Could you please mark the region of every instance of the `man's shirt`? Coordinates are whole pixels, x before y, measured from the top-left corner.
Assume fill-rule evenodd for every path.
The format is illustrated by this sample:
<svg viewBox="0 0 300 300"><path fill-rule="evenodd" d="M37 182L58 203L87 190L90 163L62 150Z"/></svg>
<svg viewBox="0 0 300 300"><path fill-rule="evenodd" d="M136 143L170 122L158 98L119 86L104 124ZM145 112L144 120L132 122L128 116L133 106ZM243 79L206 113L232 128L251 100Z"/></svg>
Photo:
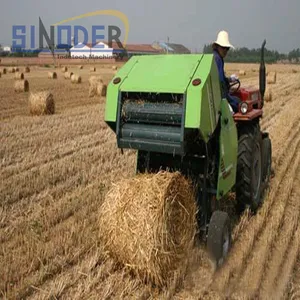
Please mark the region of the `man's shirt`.
<svg viewBox="0 0 300 300"><path fill-rule="evenodd" d="M223 99L228 97L228 81L225 75L224 68L224 61L223 59L215 49L213 52L213 53L218 70L221 86L222 94Z"/></svg>
<svg viewBox="0 0 300 300"><path fill-rule="evenodd" d="M215 49L213 52L218 71L221 87L222 98L223 98L227 99L233 108L236 113L238 110L238 105L239 99L236 97L230 95L229 92L229 81L227 77L225 76L224 67L224 61L223 59Z"/></svg>

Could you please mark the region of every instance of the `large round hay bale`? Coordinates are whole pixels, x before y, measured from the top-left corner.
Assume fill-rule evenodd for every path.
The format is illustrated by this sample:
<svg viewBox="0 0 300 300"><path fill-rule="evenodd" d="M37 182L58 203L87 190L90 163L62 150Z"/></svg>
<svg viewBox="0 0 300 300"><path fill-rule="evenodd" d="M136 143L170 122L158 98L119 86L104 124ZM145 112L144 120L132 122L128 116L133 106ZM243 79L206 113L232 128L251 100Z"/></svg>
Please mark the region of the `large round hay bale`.
<svg viewBox="0 0 300 300"><path fill-rule="evenodd" d="M57 73L55 72L48 72L48 79L57 79Z"/></svg>
<svg viewBox="0 0 300 300"><path fill-rule="evenodd" d="M96 68L95 67L91 67L90 70L90 72L96 72Z"/></svg>
<svg viewBox="0 0 300 300"><path fill-rule="evenodd" d="M55 104L53 96L49 91L41 91L43 92L31 93L31 94L29 98L29 110L31 115L45 115L54 114L55 112Z"/></svg>
<svg viewBox="0 0 300 300"><path fill-rule="evenodd" d="M7 73L7 69L5 68L2 69L2 74L6 75L5 74Z"/></svg>
<svg viewBox="0 0 300 300"><path fill-rule="evenodd" d="M19 72L19 68L18 67L14 67L14 72Z"/></svg>
<svg viewBox="0 0 300 300"><path fill-rule="evenodd" d="M11 67L9 68L8 69L8 73L15 73L15 68Z"/></svg>
<svg viewBox="0 0 300 300"><path fill-rule="evenodd" d="M73 72L65 72L64 74L64 78L67 79L71 79L71 77L73 74Z"/></svg>
<svg viewBox="0 0 300 300"><path fill-rule="evenodd" d="M83 69L83 66L81 65L77 67L80 69Z"/></svg>
<svg viewBox="0 0 300 300"><path fill-rule="evenodd" d="M29 90L29 82L26 80L19 80L15 82L14 88L15 92L19 93L24 92L28 92Z"/></svg>
<svg viewBox="0 0 300 300"><path fill-rule="evenodd" d="M267 102L272 102L272 90L268 88L265 90L264 99L264 101Z"/></svg>
<svg viewBox="0 0 300 300"><path fill-rule="evenodd" d="M69 69L65 66L66 67L62 67L61 70L63 73L67 72L68 70Z"/></svg>
<svg viewBox="0 0 300 300"><path fill-rule="evenodd" d="M98 91L98 86L99 84L103 84L103 81L101 76L91 76L89 79L89 97L95 97L93 96L97 95Z"/></svg>
<svg viewBox="0 0 300 300"><path fill-rule="evenodd" d="M127 267L142 280L150 281L155 284L161 286L167 283L174 273L184 269L192 248L197 228L196 221L196 203L191 185L179 172L171 173L162 171L156 174L141 174L131 179L125 179L112 187L99 210L100 240L112 258L122 265Z"/></svg>
<svg viewBox="0 0 300 300"><path fill-rule="evenodd" d="M71 78L71 82L74 83L78 84L82 82L82 80L81 76L76 74L72 74Z"/></svg>
<svg viewBox="0 0 300 300"><path fill-rule="evenodd" d="M22 73L16 72L14 77L16 81L17 80L23 80L24 78L24 74Z"/></svg>
<svg viewBox="0 0 300 300"><path fill-rule="evenodd" d="M275 72L269 72L268 76L267 77L267 83L270 84L274 84L276 83L277 73Z"/></svg>
<svg viewBox="0 0 300 300"><path fill-rule="evenodd" d="M295 73L293 74L297 73L297 70L296 69L292 69L292 73Z"/></svg>
<svg viewBox="0 0 300 300"><path fill-rule="evenodd" d="M27 65L24 69L25 74L26 73L30 73L30 69Z"/></svg>
<svg viewBox="0 0 300 300"><path fill-rule="evenodd" d="M92 85L94 85L100 82L103 82L103 80L101 76L91 76L89 79L89 83L90 87Z"/></svg>
<svg viewBox="0 0 300 300"><path fill-rule="evenodd" d="M101 97L105 97L107 92L107 85L103 83L98 83L97 88L97 95L99 95Z"/></svg>
<svg viewBox="0 0 300 300"><path fill-rule="evenodd" d="M245 76L246 75L246 71L244 70L239 70L239 75L241 76Z"/></svg>
<svg viewBox="0 0 300 300"><path fill-rule="evenodd" d="M112 66L112 70L115 70L113 71L117 70L117 66Z"/></svg>

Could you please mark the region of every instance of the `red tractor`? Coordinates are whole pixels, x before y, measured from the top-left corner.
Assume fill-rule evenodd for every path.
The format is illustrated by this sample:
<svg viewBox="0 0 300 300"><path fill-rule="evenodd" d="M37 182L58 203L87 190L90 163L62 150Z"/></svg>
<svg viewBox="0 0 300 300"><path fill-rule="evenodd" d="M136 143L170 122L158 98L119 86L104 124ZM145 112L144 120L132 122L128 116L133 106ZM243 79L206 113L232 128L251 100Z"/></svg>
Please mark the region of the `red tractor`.
<svg viewBox="0 0 300 300"><path fill-rule="evenodd" d="M266 75L264 59L264 49L266 42L264 40L261 50L261 60L259 74L259 88L247 87L242 87L239 80L231 85L231 94L237 97L241 100L239 107L239 112L234 114L234 119L236 123L238 131L238 159L237 170L236 197L239 211L243 211L247 206L254 211L256 211L264 197L265 192L268 186L271 174L272 150L271 141L267 132L261 131L260 124L260 119L263 115L264 98L266 82Z"/></svg>

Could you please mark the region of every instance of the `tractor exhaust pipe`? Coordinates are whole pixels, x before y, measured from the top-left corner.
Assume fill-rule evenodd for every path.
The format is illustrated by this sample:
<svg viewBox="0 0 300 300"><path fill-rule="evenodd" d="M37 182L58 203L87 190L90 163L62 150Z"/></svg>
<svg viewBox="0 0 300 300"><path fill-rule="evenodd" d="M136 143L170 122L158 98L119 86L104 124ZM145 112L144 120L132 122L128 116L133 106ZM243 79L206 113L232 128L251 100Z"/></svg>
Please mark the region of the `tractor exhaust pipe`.
<svg viewBox="0 0 300 300"><path fill-rule="evenodd" d="M264 104L264 97L266 85L266 71L264 59L264 49L266 42L266 40L264 40L264 41L261 48L261 59L259 73L259 88L262 99L262 108Z"/></svg>

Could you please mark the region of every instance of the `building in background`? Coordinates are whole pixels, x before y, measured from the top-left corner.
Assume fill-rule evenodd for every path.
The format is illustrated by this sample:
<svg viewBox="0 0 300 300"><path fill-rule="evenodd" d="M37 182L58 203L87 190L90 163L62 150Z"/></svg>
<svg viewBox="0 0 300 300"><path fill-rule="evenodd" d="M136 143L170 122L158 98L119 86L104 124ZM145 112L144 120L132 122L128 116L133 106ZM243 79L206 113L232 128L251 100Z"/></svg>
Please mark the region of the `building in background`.
<svg viewBox="0 0 300 300"><path fill-rule="evenodd" d="M2 51L7 53L11 53L12 49L10 46L3 46L2 49Z"/></svg>
<svg viewBox="0 0 300 300"><path fill-rule="evenodd" d="M164 53L169 54L191 54L191 51L183 45L181 44L171 43L161 42L155 41L152 45L152 47Z"/></svg>
<svg viewBox="0 0 300 300"><path fill-rule="evenodd" d="M128 57L134 56L137 55L152 55L161 54L161 52L159 49L155 49L151 44L127 44L126 46L126 50Z"/></svg>
<svg viewBox="0 0 300 300"><path fill-rule="evenodd" d="M136 55L145 55L160 54L161 50L153 48L151 44L126 44L124 49L120 47L116 42L112 42L110 46L108 42L100 42L93 46L93 45L89 43L85 45L81 43L75 46L70 49L70 55L72 59L77 57L84 58L109 58L121 56L126 57L130 57Z"/></svg>
<svg viewBox="0 0 300 300"><path fill-rule="evenodd" d="M192 52L181 44L168 43L160 42L155 42L151 44L126 44L125 49L120 47L115 41L110 44L106 41L102 42L98 42L97 44L93 45L90 43L85 44L81 43L75 45L70 48L70 57L73 58L106 58L125 57L129 58L133 56L140 55L146 55L169 54L189 54Z"/></svg>

